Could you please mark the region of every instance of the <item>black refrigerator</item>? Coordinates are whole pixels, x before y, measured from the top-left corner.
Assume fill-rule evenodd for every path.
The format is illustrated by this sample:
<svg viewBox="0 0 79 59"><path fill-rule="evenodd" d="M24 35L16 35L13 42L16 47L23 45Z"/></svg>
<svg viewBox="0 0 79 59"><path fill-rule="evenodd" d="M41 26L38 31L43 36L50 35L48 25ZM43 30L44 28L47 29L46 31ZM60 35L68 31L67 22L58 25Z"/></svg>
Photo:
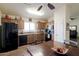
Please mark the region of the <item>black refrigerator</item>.
<svg viewBox="0 0 79 59"><path fill-rule="evenodd" d="M15 49L19 48L18 47L18 31L17 24L13 23L5 23L3 24L2 25L2 38L3 36L1 43L2 41L2 49L3 51L7 51Z"/></svg>
<svg viewBox="0 0 79 59"><path fill-rule="evenodd" d="M2 33L2 25L0 25L0 51L2 47L2 36L3 38Z"/></svg>

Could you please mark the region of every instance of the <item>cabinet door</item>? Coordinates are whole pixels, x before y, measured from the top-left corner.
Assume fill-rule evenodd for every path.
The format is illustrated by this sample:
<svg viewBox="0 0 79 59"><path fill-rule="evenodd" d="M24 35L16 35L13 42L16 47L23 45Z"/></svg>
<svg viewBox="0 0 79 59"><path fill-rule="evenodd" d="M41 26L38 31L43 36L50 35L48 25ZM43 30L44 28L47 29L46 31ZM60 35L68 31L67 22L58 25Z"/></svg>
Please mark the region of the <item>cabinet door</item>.
<svg viewBox="0 0 79 59"><path fill-rule="evenodd" d="M2 19L1 21L2 25L4 23L13 23L17 24L17 20L11 19L7 20L9 19Z"/></svg>
<svg viewBox="0 0 79 59"><path fill-rule="evenodd" d="M20 29L24 29L24 21L20 19L19 21L18 19L18 28Z"/></svg>
<svg viewBox="0 0 79 59"><path fill-rule="evenodd" d="M47 22L43 23L42 22L38 22L38 29L45 29L46 28Z"/></svg>
<svg viewBox="0 0 79 59"><path fill-rule="evenodd" d="M35 35L33 34L31 34L27 36L28 38L27 42L30 43L36 42L35 41Z"/></svg>

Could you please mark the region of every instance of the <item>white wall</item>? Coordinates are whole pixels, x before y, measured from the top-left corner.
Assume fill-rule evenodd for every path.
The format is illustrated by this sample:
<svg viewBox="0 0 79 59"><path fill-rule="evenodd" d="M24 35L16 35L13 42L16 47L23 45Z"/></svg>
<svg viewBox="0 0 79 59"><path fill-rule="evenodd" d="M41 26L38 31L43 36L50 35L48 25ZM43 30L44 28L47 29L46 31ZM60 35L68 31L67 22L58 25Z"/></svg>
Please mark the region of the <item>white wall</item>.
<svg viewBox="0 0 79 59"><path fill-rule="evenodd" d="M71 25L77 25L77 29L78 35L79 37L79 13L78 15L79 11L78 13L79 7L78 5L73 5L75 4L71 5L67 5L67 11L66 15L67 13L66 18L66 22L70 24ZM69 38L69 31L65 31L67 32L66 37L68 40ZM70 18L70 17L74 17L76 19L71 21ZM76 16L76 14L77 14L77 15Z"/></svg>
<svg viewBox="0 0 79 59"><path fill-rule="evenodd" d="M71 14L70 10L71 6L67 5L66 6L66 23L69 23L69 21L68 21L70 17L70 12ZM70 40L69 35L69 30L66 30L66 40ZM65 43L70 43L68 42L67 42Z"/></svg>
<svg viewBox="0 0 79 59"><path fill-rule="evenodd" d="M54 13L54 34L55 32L54 36L54 40L60 42L64 42L64 40L66 39L65 36L66 27L65 29L66 24L65 26L66 14L66 6L65 5L61 6L61 7L56 9Z"/></svg>
<svg viewBox="0 0 79 59"><path fill-rule="evenodd" d="M77 29L78 35L79 37L79 16L77 16L75 20L69 21L69 24L72 25L77 25Z"/></svg>

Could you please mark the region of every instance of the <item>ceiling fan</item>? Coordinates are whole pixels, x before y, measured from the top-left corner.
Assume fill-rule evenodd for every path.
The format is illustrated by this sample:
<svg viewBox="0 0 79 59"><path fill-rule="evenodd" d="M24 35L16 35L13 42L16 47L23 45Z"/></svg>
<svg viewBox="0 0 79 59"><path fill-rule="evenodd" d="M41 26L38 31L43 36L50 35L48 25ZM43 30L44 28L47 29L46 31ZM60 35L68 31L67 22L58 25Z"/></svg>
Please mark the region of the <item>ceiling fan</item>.
<svg viewBox="0 0 79 59"><path fill-rule="evenodd" d="M55 9L55 6L50 3L47 3L48 8L51 10ZM40 5L37 9L37 11L40 11L43 7L43 5ZM32 4L27 4L30 5ZM25 2L24 4L26 4Z"/></svg>
<svg viewBox="0 0 79 59"><path fill-rule="evenodd" d="M50 10L56 9L55 8L55 6L50 3L47 4L47 5ZM42 9L43 5L40 5L37 10L38 11L40 11Z"/></svg>

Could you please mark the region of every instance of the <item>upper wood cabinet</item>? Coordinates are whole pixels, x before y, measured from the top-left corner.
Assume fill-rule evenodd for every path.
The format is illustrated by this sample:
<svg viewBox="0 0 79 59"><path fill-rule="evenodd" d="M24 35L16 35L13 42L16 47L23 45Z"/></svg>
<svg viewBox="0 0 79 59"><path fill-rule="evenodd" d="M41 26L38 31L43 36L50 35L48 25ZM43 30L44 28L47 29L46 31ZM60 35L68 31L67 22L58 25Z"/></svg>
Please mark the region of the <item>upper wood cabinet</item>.
<svg viewBox="0 0 79 59"><path fill-rule="evenodd" d="M45 29L47 24L49 23L47 22L38 22L38 29Z"/></svg>
<svg viewBox="0 0 79 59"><path fill-rule="evenodd" d="M18 21L18 29L24 29L24 20L20 19Z"/></svg>
<svg viewBox="0 0 79 59"><path fill-rule="evenodd" d="M13 23L18 24L17 20L19 19L15 16L11 15L2 14L1 18L1 22L4 23Z"/></svg>
<svg viewBox="0 0 79 59"><path fill-rule="evenodd" d="M2 18L1 21L2 25L4 23L13 23L18 24L17 20L12 19L8 19Z"/></svg>

